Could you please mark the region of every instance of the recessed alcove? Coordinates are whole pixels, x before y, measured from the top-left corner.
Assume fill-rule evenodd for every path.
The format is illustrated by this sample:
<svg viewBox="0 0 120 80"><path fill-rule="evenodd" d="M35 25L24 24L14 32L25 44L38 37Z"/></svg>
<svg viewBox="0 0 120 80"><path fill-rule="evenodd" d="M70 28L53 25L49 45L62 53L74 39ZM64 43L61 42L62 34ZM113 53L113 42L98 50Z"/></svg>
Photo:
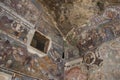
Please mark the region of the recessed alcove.
<svg viewBox="0 0 120 80"><path fill-rule="evenodd" d="M49 45L50 41L47 37L36 31L35 32L34 34L31 42L30 45L36 49L44 53L48 53L47 52Z"/></svg>

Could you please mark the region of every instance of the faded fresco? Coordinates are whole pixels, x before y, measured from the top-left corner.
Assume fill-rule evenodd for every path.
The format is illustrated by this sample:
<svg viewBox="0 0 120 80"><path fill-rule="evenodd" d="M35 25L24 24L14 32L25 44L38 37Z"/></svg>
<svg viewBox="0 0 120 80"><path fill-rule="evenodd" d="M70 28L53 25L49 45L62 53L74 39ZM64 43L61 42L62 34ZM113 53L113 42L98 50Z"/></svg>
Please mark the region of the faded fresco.
<svg viewBox="0 0 120 80"><path fill-rule="evenodd" d="M120 51L119 53L120 47L120 0L0 0L0 80L119 80L120 78Z"/></svg>

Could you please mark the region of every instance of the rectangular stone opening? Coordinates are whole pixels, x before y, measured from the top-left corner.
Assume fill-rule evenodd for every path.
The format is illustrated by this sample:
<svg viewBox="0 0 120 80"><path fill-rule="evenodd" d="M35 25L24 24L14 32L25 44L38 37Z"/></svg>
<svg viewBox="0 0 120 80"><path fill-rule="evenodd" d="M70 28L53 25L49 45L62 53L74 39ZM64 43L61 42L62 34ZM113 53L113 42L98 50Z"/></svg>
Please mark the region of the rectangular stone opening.
<svg viewBox="0 0 120 80"><path fill-rule="evenodd" d="M39 50L45 53L47 52L50 40L38 32L36 31L34 34L33 38L30 45L38 50Z"/></svg>

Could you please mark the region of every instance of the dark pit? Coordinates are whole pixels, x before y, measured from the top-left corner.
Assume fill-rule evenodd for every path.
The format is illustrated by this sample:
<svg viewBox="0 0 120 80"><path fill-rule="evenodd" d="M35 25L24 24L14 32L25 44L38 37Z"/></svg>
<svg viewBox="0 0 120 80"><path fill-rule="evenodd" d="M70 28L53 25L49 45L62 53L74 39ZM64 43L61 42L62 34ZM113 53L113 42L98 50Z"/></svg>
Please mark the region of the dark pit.
<svg viewBox="0 0 120 80"><path fill-rule="evenodd" d="M38 50L43 52L46 53L47 53L48 48L50 40L38 32L36 31L34 35L30 45Z"/></svg>

